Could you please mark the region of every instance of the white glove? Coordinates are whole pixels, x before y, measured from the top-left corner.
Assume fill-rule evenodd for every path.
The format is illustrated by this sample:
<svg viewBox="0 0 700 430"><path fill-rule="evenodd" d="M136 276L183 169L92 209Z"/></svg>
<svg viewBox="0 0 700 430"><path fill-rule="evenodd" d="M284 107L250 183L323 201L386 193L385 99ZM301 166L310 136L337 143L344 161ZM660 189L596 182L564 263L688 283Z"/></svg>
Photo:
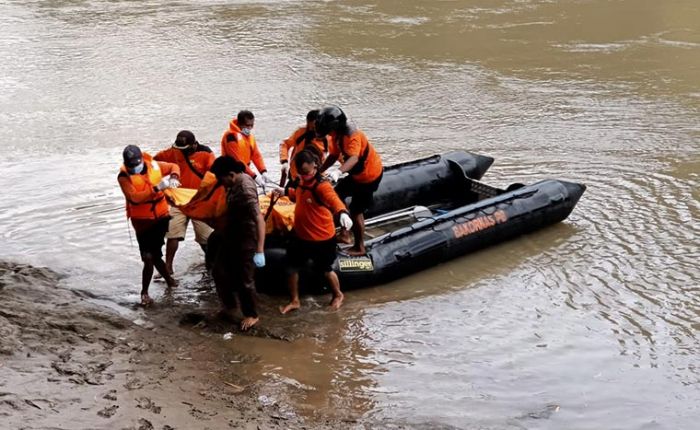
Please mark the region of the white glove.
<svg viewBox="0 0 700 430"><path fill-rule="evenodd" d="M264 187L265 185L265 180L262 174L257 174L254 179L257 185L261 187Z"/></svg>
<svg viewBox="0 0 700 430"><path fill-rule="evenodd" d="M265 254L256 252L254 255L253 259L254 263L257 268L261 268L265 266Z"/></svg>
<svg viewBox="0 0 700 430"><path fill-rule="evenodd" d="M161 191L169 187L170 185L170 178L168 177L163 177L160 182L156 185L156 189L159 191Z"/></svg>
<svg viewBox="0 0 700 430"><path fill-rule="evenodd" d="M176 177L170 176L169 183L169 188L177 188L181 186L181 184L179 180Z"/></svg>
<svg viewBox="0 0 700 430"><path fill-rule="evenodd" d="M262 178L264 182L265 183L266 183L270 182L269 178L267 174L267 172L265 172L261 174Z"/></svg>
<svg viewBox="0 0 700 430"><path fill-rule="evenodd" d="M334 171L329 171L328 174L329 179L333 182L337 182L341 174L340 170L332 170Z"/></svg>
<svg viewBox="0 0 700 430"><path fill-rule="evenodd" d="M289 170L289 165L287 161L286 161L282 163L281 168L281 174L282 176L286 176L288 174Z"/></svg>
<svg viewBox="0 0 700 430"><path fill-rule="evenodd" d="M347 230L351 229L353 225L353 223L350 217L347 213L344 212L340 215L339 219L340 225Z"/></svg>

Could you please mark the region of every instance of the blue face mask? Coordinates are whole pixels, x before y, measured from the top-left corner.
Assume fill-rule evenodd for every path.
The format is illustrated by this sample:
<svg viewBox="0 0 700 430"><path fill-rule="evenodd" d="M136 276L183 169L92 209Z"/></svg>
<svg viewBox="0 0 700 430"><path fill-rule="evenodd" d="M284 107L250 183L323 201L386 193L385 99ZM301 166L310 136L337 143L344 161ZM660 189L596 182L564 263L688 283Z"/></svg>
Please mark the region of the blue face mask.
<svg viewBox="0 0 700 430"><path fill-rule="evenodd" d="M142 162L136 166L132 168L127 168L128 172L131 174L137 174L142 172L144 167L144 163Z"/></svg>
<svg viewBox="0 0 700 430"><path fill-rule="evenodd" d="M252 130L251 128L245 127L241 129L241 133L246 136L249 136L251 134Z"/></svg>

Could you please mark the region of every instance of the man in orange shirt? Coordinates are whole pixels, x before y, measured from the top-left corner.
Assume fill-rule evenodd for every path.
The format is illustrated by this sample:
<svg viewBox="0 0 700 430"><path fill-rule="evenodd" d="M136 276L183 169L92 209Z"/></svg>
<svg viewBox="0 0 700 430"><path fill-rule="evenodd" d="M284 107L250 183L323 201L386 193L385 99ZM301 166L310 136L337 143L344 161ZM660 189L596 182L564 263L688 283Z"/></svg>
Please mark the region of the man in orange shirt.
<svg viewBox="0 0 700 430"><path fill-rule="evenodd" d="M267 171L264 160L260 152L252 131L255 123L255 118L252 112L247 110L243 110L238 113L236 118L231 120L228 128L224 133L221 140L221 156L231 156L235 160L242 162L246 167L246 173L252 177L259 186L264 186L269 180L267 176ZM258 171L257 175L250 167L251 161Z"/></svg>
<svg viewBox="0 0 700 430"><path fill-rule="evenodd" d="M322 109L316 122L316 132L318 136L330 135L331 139L328 156L319 171L324 172L339 159L341 163L340 169L331 173L331 179L337 182L335 190L342 200L351 196L351 202L349 208L353 223L354 246L347 252L352 255L361 255L366 253L364 242L364 212L373 204L373 193L377 190L383 175L383 168L381 158L362 131L347 123L347 117L340 108L334 106ZM338 181L339 174L348 173L349 175Z"/></svg>
<svg viewBox="0 0 700 430"><path fill-rule="evenodd" d="M310 259L315 269L323 273L332 290L331 309L337 309L342 305L344 298L337 275L332 269L336 256L334 215L338 216L341 226L346 229L352 228L352 223L343 203L333 189L330 183L322 178L319 169L319 160L313 151L305 150L297 154L295 161L300 180L298 187L288 189L291 199L295 202L294 235L287 250L290 273L288 279L288 286L291 297L290 303L280 309L282 315L300 307L299 292L299 270Z"/></svg>
<svg viewBox="0 0 700 430"><path fill-rule="evenodd" d="M177 164L181 173L180 177L182 186L191 189L198 189L204 175L212 166L215 156L209 147L199 144L192 132L187 130L182 130L178 134L171 148L158 152L154 158L158 161L162 161ZM173 275L173 261L179 246L179 241L184 241L188 223L190 219L177 207L170 207L170 218L167 236L165 265L170 274ZM192 223L195 235L195 240L206 253L206 244L212 229L203 221L192 219Z"/></svg>
<svg viewBox="0 0 700 430"><path fill-rule="evenodd" d="M123 164L118 175L118 182L126 199L126 211L135 231L143 264L142 277L141 304L145 306L152 304L148 291L154 268L162 275L170 289L177 284L168 271L162 259L162 248L169 221L169 206L163 193L163 189L179 187L179 169L176 164L154 161L149 154L143 153L138 146L128 145L123 152Z"/></svg>
<svg viewBox="0 0 700 430"><path fill-rule="evenodd" d="M315 129L315 122L319 114L320 110L316 109L308 112L306 118L306 125L297 129L291 136L280 143L280 160L282 175L283 178L288 176L288 181L280 184L280 186L285 186L287 182L291 184L298 178L296 167L293 161L295 155L308 148L314 150L318 153L321 162L323 162L328 151L328 141L327 137L320 138L316 136Z"/></svg>

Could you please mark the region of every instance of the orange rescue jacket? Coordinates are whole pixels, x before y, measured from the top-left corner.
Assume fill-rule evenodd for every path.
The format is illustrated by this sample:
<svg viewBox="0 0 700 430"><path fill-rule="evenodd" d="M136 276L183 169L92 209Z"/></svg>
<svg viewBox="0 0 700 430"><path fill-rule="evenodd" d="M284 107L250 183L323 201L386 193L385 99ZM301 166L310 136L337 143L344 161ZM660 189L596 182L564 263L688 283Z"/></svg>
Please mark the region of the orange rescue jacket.
<svg viewBox="0 0 700 430"><path fill-rule="evenodd" d="M206 172L201 182L198 190L195 196L186 205L178 207L185 215L193 219L201 220L205 222L214 229L221 229L225 224L225 216L227 208L226 195L226 191L224 186L218 182L214 174L210 172Z"/></svg>
<svg viewBox="0 0 700 430"><path fill-rule="evenodd" d="M209 147L199 144L195 152L187 155L182 150L172 147L159 152L155 155L154 160L161 161L177 164L181 172L180 179L181 185L186 188L198 189L204 175L211 167L215 159L215 156Z"/></svg>
<svg viewBox="0 0 700 430"><path fill-rule="evenodd" d="M365 134L360 130L353 130L349 136L345 135L338 137L336 132L331 133L333 138L329 147L329 153L339 158L341 164L352 156L358 156L358 163L348 172L357 183L369 183L375 181L382 174L383 168L381 159L378 153L369 142Z"/></svg>
<svg viewBox="0 0 700 430"><path fill-rule="evenodd" d="M174 173L179 175L179 169L177 165L171 163L154 161L150 155L145 152L142 154L145 167L145 172L138 174L130 174L123 164L118 175L118 181L126 200L126 210L128 218L137 219L158 219L169 215L169 206L165 198L164 193L155 189L155 186L160 182L163 177Z"/></svg>
<svg viewBox="0 0 700 430"><path fill-rule="evenodd" d="M287 161L289 162L289 169L290 175L289 179L293 181L297 178L297 170L294 161L294 156L308 147L314 147L320 156L320 165L322 165L328 151L329 147L328 141L330 136L322 138L316 137L315 133L307 130L306 125L299 128L288 138L283 141L280 145L280 163Z"/></svg>
<svg viewBox="0 0 700 430"><path fill-rule="evenodd" d="M308 241L322 241L332 239L335 235L334 215L345 211L345 206L338 196L329 181L324 180L315 180L310 184L302 184L293 189L289 190L290 198L296 203L294 213L294 229L296 234L300 239Z"/></svg>
<svg viewBox="0 0 700 430"><path fill-rule="evenodd" d="M252 177L257 176L249 167L251 160L260 174L267 171L263 158L257 146L255 138L252 133L248 136L243 135L236 119L230 121L229 127L224 133L221 140L221 154L231 157L245 164L247 173Z"/></svg>

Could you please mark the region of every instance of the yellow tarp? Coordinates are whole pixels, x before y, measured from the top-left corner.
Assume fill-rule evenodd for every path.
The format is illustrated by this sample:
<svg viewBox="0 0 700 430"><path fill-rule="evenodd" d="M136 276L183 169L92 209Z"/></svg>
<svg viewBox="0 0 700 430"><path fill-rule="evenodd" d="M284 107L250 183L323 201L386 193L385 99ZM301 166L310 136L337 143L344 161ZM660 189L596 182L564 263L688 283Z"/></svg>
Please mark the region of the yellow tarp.
<svg viewBox="0 0 700 430"><path fill-rule="evenodd" d="M221 211L214 208L221 205L214 202L208 205L212 210L202 211L202 202L192 202L192 205L188 205L193 197L197 194L197 190L185 188L177 188L175 189L166 189L164 192L171 204L181 209L187 215L195 219L200 219L211 224L213 219ZM287 233L293 228L294 222L294 212L295 204L286 197L281 197L276 202L266 221L266 233L270 234L274 232L279 233ZM271 199L269 195L260 195L259 200L260 208L263 215L267 215ZM218 198L222 199L226 197L222 192ZM188 209L196 206L197 211Z"/></svg>
<svg viewBox="0 0 700 430"><path fill-rule="evenodd" d="M164 190L164 194L165 194L172 205L177 206L182 206L187 204L198 191L194 189L182 188L170 189L171 188Z"/></svg>

